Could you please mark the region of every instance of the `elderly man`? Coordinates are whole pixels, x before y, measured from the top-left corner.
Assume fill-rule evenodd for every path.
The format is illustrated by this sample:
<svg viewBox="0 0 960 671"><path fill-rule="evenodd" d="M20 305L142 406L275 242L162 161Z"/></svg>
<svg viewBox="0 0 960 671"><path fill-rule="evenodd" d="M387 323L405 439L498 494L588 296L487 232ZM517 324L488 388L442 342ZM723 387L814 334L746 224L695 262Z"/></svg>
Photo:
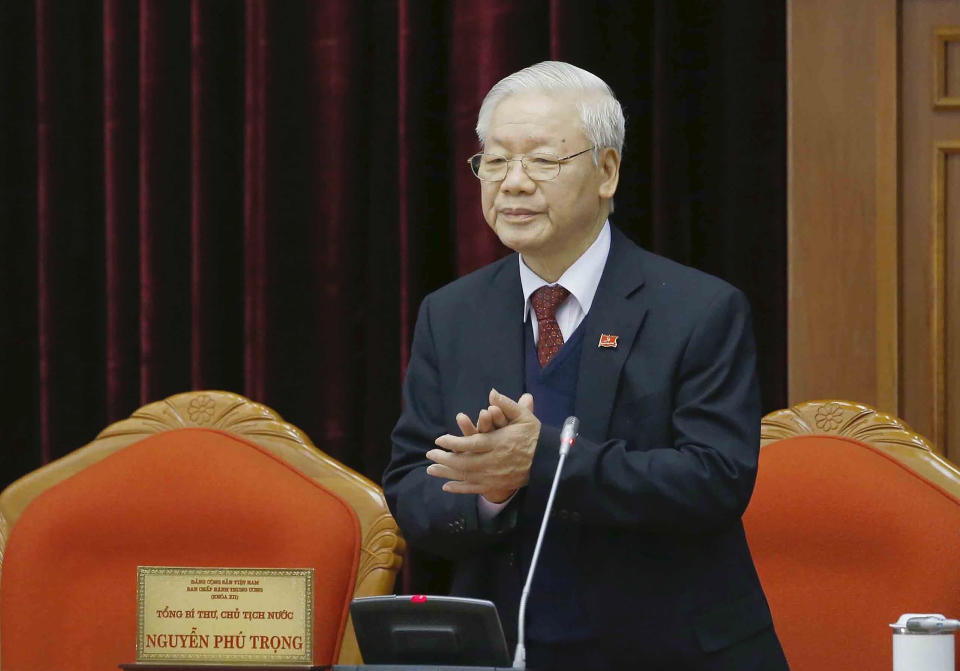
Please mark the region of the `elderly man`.
<svg viewBox="0 0 960 671"><path fill-rule="evenodd" d="M389 505L410 544L454 560L453 594L494 600L509 636L515 629L519 596L558 458L559 428L567 415L579 416L582 432L566 461L527 613L527 662L531 669L777 670L787 668L745 540L741 519L756 479L760 412L749 307L742 293L720 280L639 249L608 222L618 181L624 126L623 111L607 85L596 76L566 63L544 62L510 75L491 88L480 109L477 131L483 150L468 161L480 184L484 217L501 241L516 253L429 294L421 304L404 391L404 409L393 433L393 455L382 480Z"/></svg>

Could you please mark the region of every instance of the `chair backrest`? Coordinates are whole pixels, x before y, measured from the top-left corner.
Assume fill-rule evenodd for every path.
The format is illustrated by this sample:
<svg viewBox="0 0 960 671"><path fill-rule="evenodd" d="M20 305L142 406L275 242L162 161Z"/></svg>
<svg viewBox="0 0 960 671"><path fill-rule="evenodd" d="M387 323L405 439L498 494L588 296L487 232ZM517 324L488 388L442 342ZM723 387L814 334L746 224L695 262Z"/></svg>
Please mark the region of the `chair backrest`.
<svg viewBox="0 0 960 671"><path fill-rule="evenodd" d="M902 422L862 404L839 401L815 401L767 415L763 424L759 474L754 494L744 519L748 539L785 653L794 671L821 671L892 668L891 624L904 612L941 612L953 618L960 614L960 470L934 453L932 446Z"/></svg>
<svg viewBox="0 0 960 671"><path fill-rule="evenodd" d="M304 434L269 409L232 393L207 391L182 394L145 406L128 418L105 429L92 443L22 478L0 494L0 544L4 566L0 583L0 645L3 667L22 669L60 668L90 669L110 667L135 658L136 565L316 567L314 664L361 662L346 609L352 597L391 593L404 546L378 486L317 450Z"/></svg>

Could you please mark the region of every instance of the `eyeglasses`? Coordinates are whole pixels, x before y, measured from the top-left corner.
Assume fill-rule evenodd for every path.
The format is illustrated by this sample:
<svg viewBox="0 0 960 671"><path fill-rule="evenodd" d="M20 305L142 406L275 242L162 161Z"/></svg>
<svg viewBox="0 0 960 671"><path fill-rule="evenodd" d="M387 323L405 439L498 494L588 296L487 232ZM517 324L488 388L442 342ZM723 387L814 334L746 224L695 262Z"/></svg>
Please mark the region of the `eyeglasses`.
<svg viewBox="0 0 960 671"><path fill-rule="evenodd" d="M479 153L469 158L468 162L474 175L482 181L493 182L501 181L506 177L511 162L519 161L524 171L530 179L538 181L546 181L554 179L559 175L561 164L594 149L595 145L584 150L564 157L558 157L554 155L538 153L525 155L517 158L508 159L497 154Z"/></svg>

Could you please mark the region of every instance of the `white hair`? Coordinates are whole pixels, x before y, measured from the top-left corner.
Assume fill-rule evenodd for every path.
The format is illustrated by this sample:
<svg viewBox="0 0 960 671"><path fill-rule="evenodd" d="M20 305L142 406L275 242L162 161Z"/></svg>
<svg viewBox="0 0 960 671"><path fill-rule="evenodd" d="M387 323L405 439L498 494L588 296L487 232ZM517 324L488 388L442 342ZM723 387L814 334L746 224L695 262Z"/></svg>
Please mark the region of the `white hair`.
<svg viewBox="0 0 960 671"><path fill-rule="evenodd" d="M588 140L594 145L593 156L594 164L598 163L600 148L612 147L622 154L625 132L625 120L621 105L608 85L596 75L568 63L556 61L544 61L516 72L502 79L489 90L480 107L476 131L481 144L485 143L491 117L496 106L505 98L511 95L528 92L561 91L581 94L576 103L583 131Z"/></svg>

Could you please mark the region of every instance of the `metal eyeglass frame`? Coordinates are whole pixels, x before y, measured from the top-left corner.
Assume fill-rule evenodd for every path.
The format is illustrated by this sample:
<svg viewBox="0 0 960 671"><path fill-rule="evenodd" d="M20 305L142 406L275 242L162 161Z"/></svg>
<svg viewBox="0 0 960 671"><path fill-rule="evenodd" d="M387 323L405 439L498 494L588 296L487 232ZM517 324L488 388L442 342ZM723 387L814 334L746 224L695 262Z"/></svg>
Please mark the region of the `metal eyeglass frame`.
<svg viewBox="0 0 960 671"><path fill-rule="evenodd" d="M565 162L592 150L596 148L596 144L583 150L564 157L551 158L551 160L555 160L557 165L557 172L553 177L536 179L531 176L524 161L532 156L548 157L553 155L543 154L526 154L516 158L507 158L502 155L484 152L477 153L468 158L467 161L472 173L478 180L486 182L498 182L504 180L509 173L509 163L519 161L524 172L530 180L539 181L551 181L560 175L560 169ZM507 163L503 177L496 179L484 179L480 177L477 171L478 166L474 168L474 160L485 155L495 156L502 159Z"/></svg>

